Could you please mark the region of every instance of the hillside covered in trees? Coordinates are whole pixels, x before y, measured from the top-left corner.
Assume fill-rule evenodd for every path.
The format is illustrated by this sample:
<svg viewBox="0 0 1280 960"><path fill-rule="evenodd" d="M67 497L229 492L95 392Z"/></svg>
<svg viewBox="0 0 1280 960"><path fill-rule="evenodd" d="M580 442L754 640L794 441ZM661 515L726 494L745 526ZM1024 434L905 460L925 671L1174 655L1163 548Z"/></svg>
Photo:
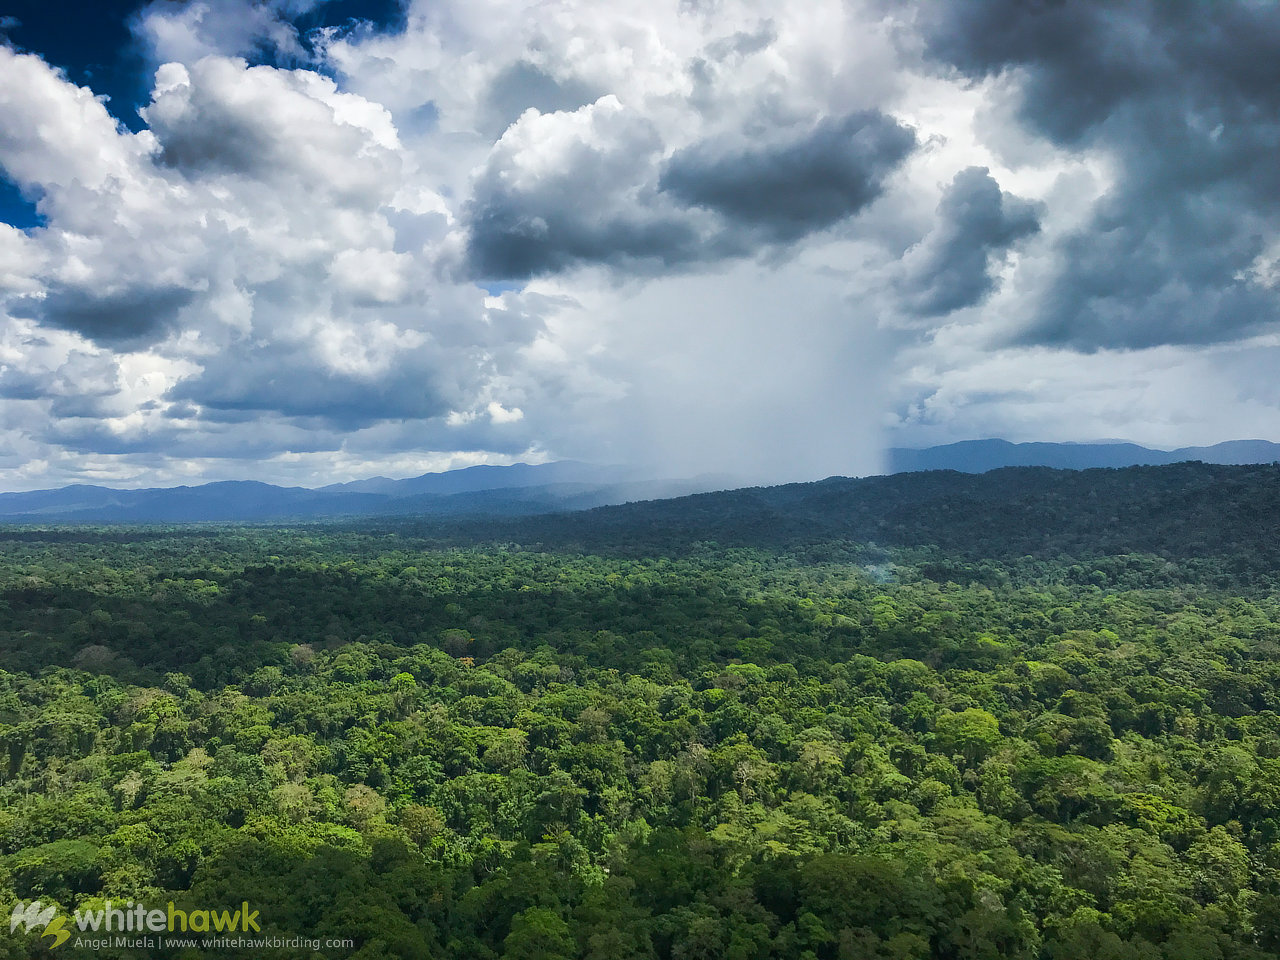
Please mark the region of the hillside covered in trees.
<svg viewBox="0 0 1280 960"><path fill-rule="evenodd" d="M0 527L0 901L56 903L65 916L112 900L215 910L249 904L274 946L56 946L38 930L0 928L4 956L443 958L938 960L1259 960L1280 955L1280 606L1277 599L1280 468L1186 465L1097 471L1005 470L977 476L942 472L739 491L551 516L269 527ZM353 947L317 949L290 939L351 939Z"/></svg>

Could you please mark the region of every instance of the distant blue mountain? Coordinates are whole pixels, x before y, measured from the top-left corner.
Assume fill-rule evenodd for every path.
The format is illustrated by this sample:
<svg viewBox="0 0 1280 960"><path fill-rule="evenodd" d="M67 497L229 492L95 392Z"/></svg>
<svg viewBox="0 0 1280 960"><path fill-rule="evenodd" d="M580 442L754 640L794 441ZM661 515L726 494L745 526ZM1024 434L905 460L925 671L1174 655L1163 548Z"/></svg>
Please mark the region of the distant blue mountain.
<svg viewBox="0 0 1280 960"><path fill-rule="evenodd" d="M17 519L34 521L81 522L165 522L243 520L259 520L284 516L306 516L366 512L377 507L383 498L362 494L340 495L297 487L281 487L254 481L224 481L194 486L124 490L88 485L75 485L60 489L0 494L0 520Z"/></svg>
<svg viewBox="0 0 1280 960"><path fill-rule="evenodd" d="M472 513L519 515L584 509L623 502L679 496L729 486L725 480L707 476L688 480L632 480L629 469L561 461L537 465L479 466L399 480L382 477L314 489L278 486L254 481L225 481L193 486L123 490L91 485L73 485L58 489L0 494L0 523L160 523L285 520L410 514L453 515Z"/></svg>
<svg viewBox="0 0 1280 960"><path fill-rule="evenodd" d="M683 480L635 480L628 468L561 461L537 465L479 466L398 480L381 477L313 489L277 486L253 481L223 481L194 486L124 490L92 485L73 485L58 489L0 494L0 523L132 523L257 522L400 515L451 516L478 514L514 516L573 511L634 501L663 499L742 485L727 477L704 476ZM1002 440L974 440L923 449L895 449L888 452L891 473L943 470L979 473L1010 466L1042 466L1075 469L1167 464L1191 459L1224 465L1280 461L1280 445L1260 440L1235 441L1208 447L1157 452L1131 443L1068 444L1064 443L1012 443Z"/></svg>
<svg viewBox="0 0 1280 960"><path fill-rule="evenodd" d="M1206 447L1188 447L1170 451L1154 450L1131 443L1050 443L1042 442L1014 443L998 439L964 441L921 449L894 448L889 451L889 473L913 472L929 470L952 470L969 473L981 473L1008 466L1040 466L1071 469L1167 464L1186 461L1199 461L1216 464L1268 463L1280 461L1280 444L1262 440L1229 441Z"/></svg>
<svg viewBox="0 0 1280 960"><path fill-rule="evenodd" d="M633 478L631 472L626 467L593 465L574 461L557 461L538 465L520 463L504 466L480 465L396 480L381 477L326 486L318 490L329 493L375 493L399 497L426 494L443 495L481 491L541 486L558 483L621 483Z"/></svg>

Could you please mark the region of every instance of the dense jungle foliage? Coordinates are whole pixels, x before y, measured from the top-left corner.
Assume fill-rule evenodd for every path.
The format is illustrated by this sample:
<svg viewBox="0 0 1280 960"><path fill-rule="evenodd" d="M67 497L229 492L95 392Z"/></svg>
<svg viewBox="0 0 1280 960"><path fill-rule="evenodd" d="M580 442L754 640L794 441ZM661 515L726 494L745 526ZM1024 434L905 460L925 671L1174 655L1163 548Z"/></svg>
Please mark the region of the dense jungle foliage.
<svg viewBox="0 0 1280 960"><path fill-rule="evenodd" d="M0 929L0 955L19 957L683 958L1237 960L1280 956L1280 612L1273 565L1253 540L1274 522L1275 468L1177 468L1063 473L1069 491L1043 491L1043 471L1004 471L1010 495L979 502L973 477L929 474L915 483L921 516L872 544L849 537L848 504L829 505L827 526L806 526L824 492L723 495L511 524L134 529L0 528L0 904L38 899L68 912L114 901L257 909L265 936L352 938L353 949L56 947L33 931ZM788 533L732 506L733 496L795 509ZM695 515L712 515L722 539L711 543ZM1123 505L1099 505L1108 489L1129 491Z"/></svg>

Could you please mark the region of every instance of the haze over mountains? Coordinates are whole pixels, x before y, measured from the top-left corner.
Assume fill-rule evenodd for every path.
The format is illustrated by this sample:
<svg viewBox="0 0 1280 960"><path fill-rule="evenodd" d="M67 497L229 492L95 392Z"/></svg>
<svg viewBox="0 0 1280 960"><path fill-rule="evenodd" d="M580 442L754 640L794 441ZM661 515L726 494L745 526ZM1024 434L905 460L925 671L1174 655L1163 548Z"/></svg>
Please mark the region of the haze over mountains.
<svg viewBox="0 0 1280 960"><path fill-rule="evenodd" d="M409 514L444 515L472 514L521 515L584 509L605 504L670 497L735 485L725 478L659 479L634 480L628 468L560 461L541 465L479 466L399 480L380 477L316 488L285 487L254 481L223 481L194 486L125 490L93 485L73 485L59 489L0 494L0 522L112 523L253 521Z"/></svg>
<svg viewBox="0 0 1280 960"><path fill-rule="evenodd" d="M1169 464L1188 461L1222 464L1270 463L1280 460L1280 444L1257 439L1228 441L1209 446L1179 448L1171 451L1155 450L1124 441L1093 443L1049 443L1043 442L1011 443L1000 438L964 441L921 449L895 448L889 451L889 473L950 469L968 473L979 473L1008 466L1043 466L1070 469Z"/></svg>
<svg viewBox="0 0 1280 960"><path fill-rule="evenodd" d="M638 479L630 468L559 461L540 465L480 466L398 480L380 477L314 488L284 487L253 481L223 481L194 486L126 490L79 484L56 489L0 494L0 522L115 523L249 521L397 515L457 516L471 514L517 516L588 509L611 504L667 498L745 486L730 476L706 475L683 479ZM1200 461L1219 465L1280 462L1280 444L1259 440L1244 440L1168 451L1154 450L1130 443L1017 443L990 438L922 449L893 448L887 455L889 473L948 470L975 474L1012 466L1035 466L1077 470Z"/></svg>

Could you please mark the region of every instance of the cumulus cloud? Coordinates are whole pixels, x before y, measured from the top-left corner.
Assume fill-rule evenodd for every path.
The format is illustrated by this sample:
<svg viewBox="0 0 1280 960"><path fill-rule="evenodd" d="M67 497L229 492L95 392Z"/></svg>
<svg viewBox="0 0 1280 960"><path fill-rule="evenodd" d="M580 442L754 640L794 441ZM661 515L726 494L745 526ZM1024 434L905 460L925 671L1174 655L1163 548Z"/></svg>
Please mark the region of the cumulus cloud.
<svg viewBox="0 0 1280 960"><path fill-rule="evenodd" d="M885 177L904 159L915 143L913 132L878 111L864 111L837 119L824 119L800 136L765 147L727 148L705 142L676 152L666 164L659 182L661 189L688 204L716 211L734 228L755 231L770 242L791 242L855 214L881 194Z"/></svg>
<svg viewBox="0 0 1280 960"><path fill-rule="evenodd" d="M543 114L532 108L504 133L477 179L470 211L471 233L468 250L475 274L485 277L525 278L582 264L603 263L622 269L650 272L757 253L773 245L791 243L855 215L882 194L885 179L908 154L916 142L911 131L876 110L821 121L798 134L788 131L765 147L743 147L717 138L681 148L663 159L665 147L654 125L610 96L575 111Z"/></svg>
<svg viewBox="0 0 1280 960"><path fill-rule="evenodd" d="M479 277L522 278L593 262L655 267L691 258L697 251L699 232L679 212L656 200L653 180L662 144L652 124L609 95L578 111L542 114L531 108L501 136L477 178L467 212L470 225L468 252L472 272Z"/></svg>
<svg viewBox="0 0 1280 960"><path fill-rule="evenodd" d="M180 310L193 300L196 291L179 286L154 285L141 282L130 284L65 282L51 284L41 297L18 302L13 309L14 316L35 316L49 326L79 332L87 338L104 344L123 345L148 341L173 326Z"/></svg>
<svg viewBox="0 0 1280 960"><path fill-rule="evenodd" d="M166 64L157 71L153 100L142 114L159 146L158 161L194 177L209 174L232 174L275 183L285 180L329 189L340 199L375 201L396 177L398 138L389 113L378 105L338 90L334 81L307 70L283 70L266 66L249 67L242 59L206 56L188 68L179 63Z"/></svg>
<svg viewBox="0 0 1280 960"><path fill-rule="evenodd" d="M85 382L73 398L51 371L36 379L7 364L0 384L51 420L31 433L61 447L113 453L184 447L178 437L195 437L212 449L229 422L271 421L311 430L335 448L347 432L385 421L442 420L455 408L497 402L486 391L501 358L534 333L534 326L490 320L474 287L438 280L433 249L447 234L449 216L435 191L411 178L412 157L404 151L387 111L309 70L286 70L213 55L160 67L140 135L119 129L89 92L71 85L38 58L3 51L3 66L17 82L4 85L4 127L22 132L0 144L0 159L9 175L38 190L50 226L27 234L6 227L3 240L15 255L3 278L12 328L67 332L85 353L117 367L148 351L182 364L181 374L141 402L119 376L102 389ZM291 450L303 445L297 428L274 432ZM8 123L44 113L44 125Z"/></svg>
<svg viewBox="0 0 1280 960"><path fill-rule="evenodd" d="M899 291L910 313L919 316L938 316L978 304L994 290L998 282L993 270L1015 242L1039 231L1040 206L1002 191L985 167L970 167L958 172L943 194L937 209L937 224L927 237L909 250L903 258Z"/></svg>
<svg viewBox="0 0 1280 960"><path fill-rule="evenodd" d="M309 10L324 0L201 0L192 3L180 0L155 0L135 17L135 30L157 62L192 62L213 54L248 56L262 51L298 60L306 54L292 18Z"/></svg>
<svg viewBox="0 0 1280 960"><path fill-rule="evenodd" d="M1243 343L1267 352L1280 289L1280 74L1280 14L1267 4L936 3L918 7L832 0L766 10L747 0L543 4L508 0L411 0L381 24L335 24L313 0L160 0L139 10L132 27L153 68L137 132L118 126L99 97L41 59L0 45L0 170L39 210L38 226L0 226L0 482L28 486L77 479L133 483L244 475L317 482L467 463L562 456L641 463L648 472L734 471L757 480L876 469L880 445L978 435L1059 436L1071 426L1154 441L1182 430L1199 443L1237 415L1262 430L1274 396L1221 390L1200 415L1179 399L1163 421L1155 409L1185 383L1264 376L1242 359Z"/></svg>
<svg viewBox="0 0 1280 960"><path fill-rule="evenodd" d="M1280 66L1280 16L1273 5L1247 2L1188 7L1152 2L1116 6L1076 0L1051 5L1010 2L932 5L921 10L927 54L969 78L1000 78L1012 117L1062 149L1095 151L1111 165L1113 182L1084 223L1058 239L1055 276L1017 340L1067 345L1081 349L1222 341L1250 334L1277 320L1275 297L1255 280L1253 271L1280 219L1280 168L1273 161L1280 142Z"/></svg>
<svg viewBox="0 0 1280 960"><path fill-rule="evenodd" d="M6 46L0 46L0 68L6 81L0 88L0 114L5 120L1 142L5 175L22 187L34 190L84 191L74 199L82 202L115 185L135 178L140 162L150 150L150 140L123 134L91 90L71 84L35 54L20 54ZM78 203L61 203L47 192L41 201L45 214L68 218L74 225L92 225L92 210L81 216Z"/></svg>

